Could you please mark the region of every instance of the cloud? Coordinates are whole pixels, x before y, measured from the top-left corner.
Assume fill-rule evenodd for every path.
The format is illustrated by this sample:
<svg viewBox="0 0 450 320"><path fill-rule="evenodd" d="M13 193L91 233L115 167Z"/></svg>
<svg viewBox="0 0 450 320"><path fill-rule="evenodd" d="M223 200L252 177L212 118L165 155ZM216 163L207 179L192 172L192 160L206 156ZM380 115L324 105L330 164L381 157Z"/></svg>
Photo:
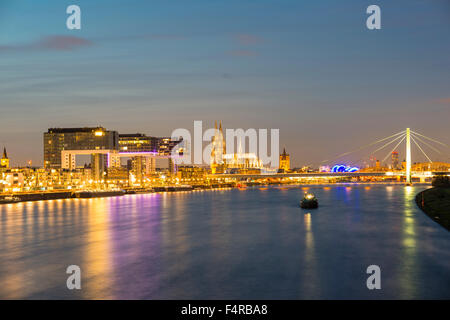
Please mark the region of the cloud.
<svg viewBox="0 0 450 320"><path fill-rule="evenodd" d="M10 45L0 45L0 52L17 52L34 50L67 51L71 51L81 47L85 47L93 45L92 41L82 38L74 36L54 35L44 37L34 42L26 44Z"/></svg>
<svg viewBox="0 0 450 320"><path fill-rule="evenodd" d="M83 38L72 36L51 36L44 38L35 44L37 48L52 50L73 50L79 47L83 47L92 45L91 41Z"/></svg>
<svg viewBox="0 0 450 320"><path fill-rule="evenodd" d="M248 50L234 50L229 52L232 56L243 57L253 57L258 55L258 53L254 51Z"/></svg>
<svg viewBox="0 0 450 320"><path fill-rule="evenodd" d="M437 99L436 102L442 104L450 104L450 98L440 98L442 99Z"/></svg>
<svg viewBox="0 0 450 320"><path fill-rule="evenodd" d="M241 45L249 46L250 45L255 45L263 42L263 39L255 35L249 34L237 34L239 35L235 35L235 40Z"/></svg>
<svg viewBox="0 0 450 320"><path fill-rule="evenodd" d="M96 39L96 40L101 41L123 41L144 40L176 40L185 39L186 37L182 35L174 34L138 34L134 35L117 35L106 37L101 37Z"/></svg>

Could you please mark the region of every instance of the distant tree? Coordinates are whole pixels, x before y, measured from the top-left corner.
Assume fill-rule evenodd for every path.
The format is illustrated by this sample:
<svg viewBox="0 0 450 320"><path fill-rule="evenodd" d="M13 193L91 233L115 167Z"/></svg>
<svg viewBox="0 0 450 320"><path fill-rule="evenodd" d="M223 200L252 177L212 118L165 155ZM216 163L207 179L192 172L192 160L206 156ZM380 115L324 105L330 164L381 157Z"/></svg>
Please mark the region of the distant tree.
<svg viewBox="0 0 450 320"><path fill-rule="evenodd" d="M433 187L450 188L450 177L446 175L438 175L434 177L432 181L432 185Z"/></svg>

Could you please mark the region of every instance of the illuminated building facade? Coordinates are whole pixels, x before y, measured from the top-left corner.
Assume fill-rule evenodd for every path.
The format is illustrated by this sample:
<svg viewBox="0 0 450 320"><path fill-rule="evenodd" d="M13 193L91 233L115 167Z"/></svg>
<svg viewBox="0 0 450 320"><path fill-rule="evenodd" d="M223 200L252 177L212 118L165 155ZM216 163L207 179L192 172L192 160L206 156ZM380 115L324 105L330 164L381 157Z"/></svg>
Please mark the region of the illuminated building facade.
<svg viewBox="0 0 450 320"><path fill-rule="evenodd" d="M185 165L183 166L179 166L177 172L177 176L181 181L185 182L187 181L191 183L195 183L195 181L199 182L203 181L204 178L206 174L206 172L205 168L193 166L189 166Z"/></svg>
<svg viewBox="0 0 450 320"><path fill-rule="evenodd" d="M279 163L279 169L284 171L286 172L290 170L290 158L289 154L287 154L285 149L284 147L283 152L280 156Z"/></svg>
<svg viewBox="0 0 450 320"><path fill-rule="evenodd" d="M119 134L119 150L122 156L128 153L131 155L130 168L129 168L137 182L143 181L144 177L155 173L156 169L156 161L155 156L160 156L169 158L169 168L170 172L175 171L174 165L170 158L172 150L180 143L180 140L172 140L171 138L163 137L152 137L139 133L134 134ZM182 150L177 150L177 152L182 152Z"/></svg>
<svg viewBox="0 0 450 320"><path fill-rule="evenodd" d="M391 157L391 161L392 169L396 170L397 169L399 168L399 153L397 151L393 151Z"/></svg>
<svg viewBox="0 0 450 320"><path fill-rule="evenodd" d="M135 133L137 134L119 134L119 148L120 152L150 152L157 153L159 145L159 138L146 136L145 134Z"/></svg>
<svg viewBox="0 0 450 320"><path fill-rule="evenodd" d="M240 152L233 154L225 154L223 157L226 162L226 169L262 169L264 168L261 160L259 160L256 154L252 153L245 153Z"/></svg>
<svg viewBox="0 0 450 320"><path fill-rule="evenodd" d="M376 160L375 169L379 171L381 170L381 164L380 160Z"/></svg>
<svg viewBox="0 0 450 320"><path fill-rule="evenodd" d="M6 174L5 179L7 190L12 191L21 191L21 190L24 185L24 176L22 172L12 172Z"/></svg>
<svg viewBox="0 0 450 320"><path fill-rule="evenodd" d="M129 172L127 168L123 167L111 167L107 169L107 179L109 183L114 183L122 186L128 184L129 174Z"/></svg>
<svg viewBox="0 0 450 320"><path fill-rule="evenodd" d="M158 139L158 154L164 156L170 156L172 152L172 150L182 141L180 140L173 140L169 137L161 137L156 139ZM175 151L179 154L183 154L184 150L179 148L178 147Z"/></svg>
<svg viewBox="0 0 450 320"><path fill-rule="evenodd" d="M102 127L93 127L89 128L50 128L44 135L44 168L62 168L63 162L67 162L70 164L70 168L75 168L75 157L69 154L66 154L64 160L62 157L62 151L67 150L118 150L118 132L114 131L108 131ZM96 165L104 165L105 160L105 156L100 154L95 154L93 161Z"/></svg>
<svg viewBox="0 0 450 320"><path fill-rule="evenodd" d="M412 165L412 171L419 172L427 171L436 172L446 172L450 171L450 163L440 162L426 162L424 163L416 163Z"/></svg>

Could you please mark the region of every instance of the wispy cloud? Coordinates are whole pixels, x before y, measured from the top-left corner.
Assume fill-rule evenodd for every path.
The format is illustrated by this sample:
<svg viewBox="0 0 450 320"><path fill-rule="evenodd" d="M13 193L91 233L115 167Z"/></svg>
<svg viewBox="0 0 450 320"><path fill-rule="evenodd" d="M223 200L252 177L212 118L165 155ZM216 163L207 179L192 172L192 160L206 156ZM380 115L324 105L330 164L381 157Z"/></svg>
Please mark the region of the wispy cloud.
<svg viewBox="0 0 450 320"><path fill-rule="evenodd" d="M448 98L443 98L435 100L437 103L444 104L450 104L450 97Z"/></svg>
<svg viewBox="0 0 450 320"><path fill-rule="evenodd" d="M263 39L260 37L255 35L249 34L238 34L234 36L236 41L241 45L247 46L251 45L255 45L263 42Z"/></svg>
<svg viewBox="0 0 450 320"><path fill-rule="evenodd" d="M258 55L258 53L254 51L250 50L234 50L229 52L232 56L243 57L253 57Z"/></svg>
<svg viewBox="0 0 450 320"><path fill-rule="evenodd" d="M12 52L36 50L64 51L69 51L77 49L77 48L90 46L94 43L92 41L82 38L74 36L56 35L44 37L34 42L14 45L0 45L0 52Z"/></svg>
<svg viewBox="0 0 450 320"><path fill-rule="evenodd" d="M259 56L258 52L254 49L250 50L249 47L256 46L264 41L261 37L252 34L248 34L242 33L241 34L237 34L233 36L234 41L239 45L237 49L228 52L230 55L238 57L250 57Z"/></svg>
<svg viewBox="0 0 450 320"><path fill-rule="evenodd" d="M96 40L101 41L123 41L144 40L176 40L185 39L186 37L182 35L176 34L136 34L132 35L116 35L108 37L101 37L96 39Z"/></svg>

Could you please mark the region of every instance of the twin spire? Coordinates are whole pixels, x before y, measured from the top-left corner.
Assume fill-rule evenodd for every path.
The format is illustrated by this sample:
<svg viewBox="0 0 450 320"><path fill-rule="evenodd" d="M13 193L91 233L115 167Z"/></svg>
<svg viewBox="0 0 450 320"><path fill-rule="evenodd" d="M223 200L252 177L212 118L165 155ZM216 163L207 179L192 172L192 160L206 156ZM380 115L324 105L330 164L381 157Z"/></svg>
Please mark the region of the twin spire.
<svg viewBox="0 0 450 320"><path fill-rule="evenodd" d="M222 121L220 121L219 131L222 132L223 131L222 126ZM215 129L217 130L218 129L217 126L217 119L215 122Z"/></svg>

